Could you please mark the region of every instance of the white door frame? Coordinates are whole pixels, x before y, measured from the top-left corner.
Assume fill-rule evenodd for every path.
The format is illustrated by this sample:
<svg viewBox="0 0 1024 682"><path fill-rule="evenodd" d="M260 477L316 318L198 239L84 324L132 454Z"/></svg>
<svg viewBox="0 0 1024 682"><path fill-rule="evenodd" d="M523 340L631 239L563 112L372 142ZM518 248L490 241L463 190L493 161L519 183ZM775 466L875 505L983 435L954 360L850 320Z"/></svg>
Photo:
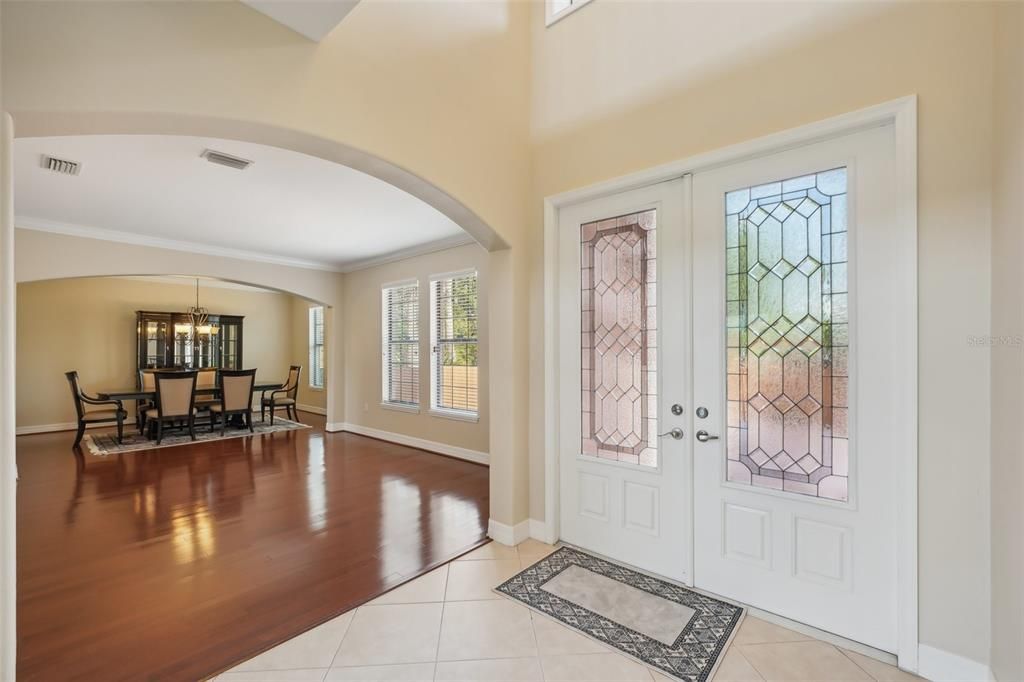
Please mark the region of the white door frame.
<svg viewBox="0 0 1024 682"><path fill-rule="evenodd" d="M890 124L894 127L898 213L893 222L901 228L893 233L893 245L908 272L902 289L893 291L892 302L905 311L903 328L892 332L908 340L902 361L904 375L892 383L903 388L912 418L896 436L904 455L897 467L899 497L897 526L898 638L897 655L900 668L916 672L918 668L918 511L917 232L917 95L912 95L692 157L544 198L544 402L545 520L537 538L551 543L559 538L559 499L558 460L559 424L558 325L558 228L560 207L677 178L704 170L781 151L868 128Z"/></svg>

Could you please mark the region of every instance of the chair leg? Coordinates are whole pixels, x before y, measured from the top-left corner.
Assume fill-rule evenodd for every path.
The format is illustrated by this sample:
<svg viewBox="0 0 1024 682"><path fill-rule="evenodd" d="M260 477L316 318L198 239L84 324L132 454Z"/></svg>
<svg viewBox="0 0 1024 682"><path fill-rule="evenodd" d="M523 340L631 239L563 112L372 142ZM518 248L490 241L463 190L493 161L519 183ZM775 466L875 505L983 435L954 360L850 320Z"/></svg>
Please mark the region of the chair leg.
<svg viewBox="0 0 1024 682"><path fill-rule="evenodd" d="M188 428L192 442L196 440L195 427L194 429L195 423L195 417L191 415L188 419Z"/></svg>
<svg viewBox="0 0 1024 682"><path fill-rule="evenodd" d="M250 433L254 433L253 422L253 412L251 408L246 412L246 420Z"/></svg>
<svg viewBox="0 0 1024 682"><path fill-rule="evenodd" d="M276 406L272 399L269 406L270 418L270 425L273 426Z"/></svg>
<svg viewBox="0 0 1024 682"><path fill-rule="evenodd" d="M119 444L123 443L123 428L124 426L123 421L123 417L119 412L117 419L117 424L118 442Z"/></svg>
<svg viewBox="0 0 1024 682"><path fill-rule="evenodd" d="M293 404L292 409L293 420L297 423L303 423L299 420L298 416L297 411L297 406Z"/></svg>
<svg viewBox="0 0 1024 682"><path fill-rule="evenodd" d="M261 421L266 421L266 404L261 401Z"/></svg>
<svg viewBox="0 0 1024 682"><path fill-rule="evenodd" d="M162 419L157 421L156 425L157 435L157 445L160 445L162 440L163 423Z"/></svg>
<svg viewBox="0 0 1024 682"><path fill-rule="evenodd" d="M76 438L73 444L73 447L78 447L84 435L86 425L84 421L79 421L78 424Z"/></svg>
<svg viewBox="0 0 1024 682"><path fill-rule="evenodd" d="M220 415L220 434L222 437L225 435L227 420L228 422L228 416L226 412Z"/></svg>

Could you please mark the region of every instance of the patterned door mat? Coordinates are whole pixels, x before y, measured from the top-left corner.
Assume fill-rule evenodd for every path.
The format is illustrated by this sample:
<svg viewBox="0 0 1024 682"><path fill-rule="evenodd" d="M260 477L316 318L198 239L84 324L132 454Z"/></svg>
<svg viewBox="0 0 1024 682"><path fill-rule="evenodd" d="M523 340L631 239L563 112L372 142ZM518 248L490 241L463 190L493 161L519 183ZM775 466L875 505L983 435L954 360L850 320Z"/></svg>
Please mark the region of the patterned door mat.
<svg viewBox="0 0 1024 682"><path fill-rule="evenodd" d="M517 600L541 614L554 619L659 671L686 682L704 682L711 677L722 654L743 618L743 608L619 565L574 548L562 547L497 587L496 592Z"/></svg>
<svg viewBox="0 0 1024 682"><path fill-rule="evenodd" d="M116 432L87 433L82 441L92 455L106 455L177 446L219 440L310 428L308 425L275 416L273 426L268 420L264 422L254 418L253 425L254 432L250 433L248 428L229 424L221 437L219 422L211 434L208 424L197 424L195 428L196 440L192 440L187 429L166 430L162 442L158 446L155 439L150 439L139 433L133 424L125 424L123 443L118 443Z"/></svg>

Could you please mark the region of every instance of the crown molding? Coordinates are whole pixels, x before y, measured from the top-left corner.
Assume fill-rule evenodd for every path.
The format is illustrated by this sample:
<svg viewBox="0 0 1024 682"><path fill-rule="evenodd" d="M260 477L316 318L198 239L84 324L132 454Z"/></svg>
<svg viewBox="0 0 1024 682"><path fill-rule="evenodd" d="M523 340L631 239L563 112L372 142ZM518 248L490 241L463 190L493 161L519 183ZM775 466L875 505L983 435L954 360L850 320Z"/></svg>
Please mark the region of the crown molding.
<svg viewBox="0 0 1024 682"><path fill-rule="evenodd" d="M169 239L113 230L80 224L58 222L29 216L15 216L15 228L135 245L258 262L323 271L340 272L340 268L336 265L324 262L276 256L255 251L214 246L196 242Z"/></svg>
<svg viewBox="0 0 1024 682"><path fill-rule="evenodd" d="M477 242L469 233L463 233L343 265L277 256L255 251L214 246L195 242L155 237L79 224L61 222L24 215L15 217L15 228L20 229L171 250L315 270L344 273L352 272Z"/></svg>
<svg viewBox="0 0 1024 682"><path fill-rule="evenodd" d="M341 272L348 273L371 268L395 262L471 244L477 244L476 240L469 233L464 233L395 251L391 253L354 262L341 268Z"/></svg>
<svg viewBox="0 0 1024 682"><path fill-rule="evenodd" d="M227 289L269 294L282 294L280 291L203 276L198 277L185 275L114 275L105 278L163 284L173 286L182 286L194 288L197 278L203 288ZM292 294L284 294L289 296L302 297Z"/></svg>

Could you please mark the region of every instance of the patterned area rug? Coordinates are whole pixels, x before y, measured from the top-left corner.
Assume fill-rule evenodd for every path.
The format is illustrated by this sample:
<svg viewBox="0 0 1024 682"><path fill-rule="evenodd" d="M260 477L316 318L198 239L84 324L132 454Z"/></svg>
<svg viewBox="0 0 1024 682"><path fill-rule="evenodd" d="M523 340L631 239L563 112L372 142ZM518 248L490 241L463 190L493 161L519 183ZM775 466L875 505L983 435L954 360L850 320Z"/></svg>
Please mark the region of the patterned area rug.
<svg viewBox="0 0 1024 682"><path fill-rule="evenodd" d="M570 547L562 547L497 587L495 591L519 601L541 614L552 618L655 669L685 682L704 682L711 677L722 653L742 620L744 609L683 587L643 574Z"/></svg>
<svg viewBox="0 0 1024 682"><path fill-rule="evenodd" d="M250 433L249 428L239 428L229 425L226 430L224 436L220 435L219 424L211 434L208 424L196 425L196 440L192 441L186 430L178 429L166 432L159 446L156 441L139 434L135 428L126 424L123 442L119 444L115 432L106 432L94 434L86 433L82 442L91 454L100 456L192 444L192 443L235 438L309 428L311 426L275 416L273 427L269 421L263 422L257 420L253 421L254 433Z"/></svg>

